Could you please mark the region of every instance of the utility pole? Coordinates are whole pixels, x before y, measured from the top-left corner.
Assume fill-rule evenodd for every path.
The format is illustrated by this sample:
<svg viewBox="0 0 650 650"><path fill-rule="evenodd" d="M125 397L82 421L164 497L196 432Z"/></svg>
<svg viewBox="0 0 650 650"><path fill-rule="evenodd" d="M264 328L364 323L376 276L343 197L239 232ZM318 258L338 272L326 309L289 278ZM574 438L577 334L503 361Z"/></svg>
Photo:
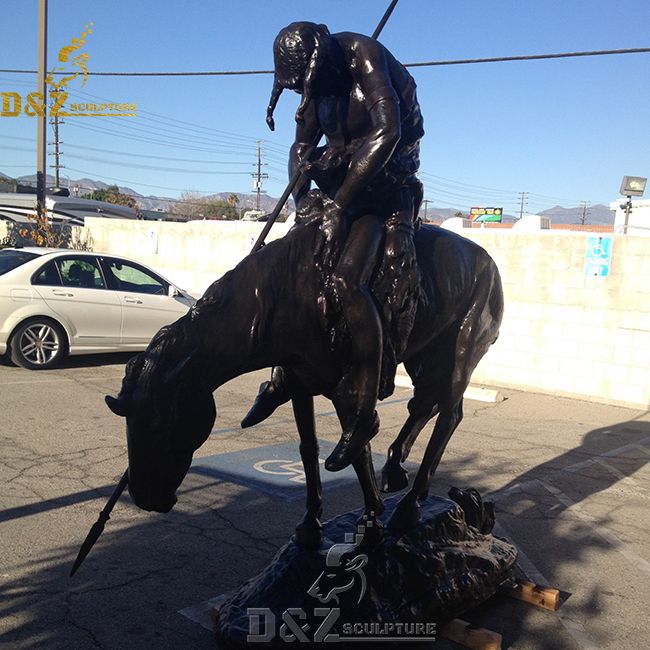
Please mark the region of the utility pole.
<svg viewBox="0 0 650 650"><path fill-rule="evenodd" d="M262 140L257 141L257 159L256 172L252 174L254 180L253 187L256 193L256 210L260 210L260 198L262 193L266 193L262 189L262 181L268 178L268 174L262 172L262 166L266 166L262 162Z"/></svg>
<svg viewBox="0 0 650 650"><path fill-rule="evenodd" d="M55 162L54 166L55 176L55 187L60 188L60 168L65 166L60 164L60 156L61 154L59 146L63 143L59 140L59 125L64 123L59 118L58 112L54 114L52 121L51 119L49 124L53 125L54 135L54 143L50 143L54 145L54 153L50 154L54 156ZM54 96L55 101L60 91L56 91L55 98Z"/></svg>
<svg viewBox="0 0 650 650"><path fill-rule="evenodd" d="M585 225L588 213L588 207L590 203L590 202L586 201L582 201L581 204L582 208L581 225Z"/></svg>
<svg viewBox="0 0 650 650"><path fill-rule="evenodd" d="M428 204L433 202L433 201L428 199L424 199L422 202L424 205L424 215L423 220L426 224L427 220Z"/></svg>
<svg viewBox="0 0 650 650"><path fill-rule="evenodd" d="M519 219L523 219L523 215L524 205L527 200L527 199L529 192L519 192L520 200L520 210Z"/></svg>
<svg viewBox="0 0 650 650"><path fill-rule="evenodd" d="M47 166L46 145L47 103L47 86L45 80L47 72L47 15L48 5L47 0L39 0L38 7L38 83L37 90L42 96L42 115L37 116L37 156L36 165L37 185L36 189L37 199L36 211L40 218L44 218L46 214L46 170Z"/></svg>

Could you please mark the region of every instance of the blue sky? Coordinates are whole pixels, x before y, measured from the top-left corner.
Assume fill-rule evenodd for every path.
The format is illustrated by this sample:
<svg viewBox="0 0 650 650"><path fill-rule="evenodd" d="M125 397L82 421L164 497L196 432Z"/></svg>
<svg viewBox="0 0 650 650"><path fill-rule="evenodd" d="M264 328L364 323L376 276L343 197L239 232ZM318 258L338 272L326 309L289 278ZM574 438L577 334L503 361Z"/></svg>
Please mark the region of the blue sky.
<svg viewBox="0 0 650 650"><path fill-rule="evenodd" d="M650 176L650 54L645 54L542 61L413 68L427 133L422 140L421 172L430 206L467 210L474 205L502 206L509 212L518 212L518 192L529 192L528 211L534 212L559 204L569 208L582 202L605 203L616 199L622 175ZM87 177L128 185L140 193L176 197L184 190L203 192L251 191L257 141L262 139L268 194L279 196L286 181L286 155L292 140L297 95L285 92L276 111L276 132L269 131L264 120L273 77L266 76L166 78L90 77L84 89L76 85L75 100L137 102L138 117L68 118L61 128L64 174L72 178ZM49 68L60 50L92 20L95 27L86 44L89 71L166 71L271 69L273 40L280 28L297 19L326 23L332 31L372 32L389 0L335 0L141 1L49 0ZM403 63L412 62L650 46L650 3L645 0L492 0L400 0L380 39ZM3 0L1 69L36 68L37 0ZM0 170L15 175L34 173L36 124L32 117L0 118ZM0 73L0 90L26 93L35 88L35 76Z"/></svg>

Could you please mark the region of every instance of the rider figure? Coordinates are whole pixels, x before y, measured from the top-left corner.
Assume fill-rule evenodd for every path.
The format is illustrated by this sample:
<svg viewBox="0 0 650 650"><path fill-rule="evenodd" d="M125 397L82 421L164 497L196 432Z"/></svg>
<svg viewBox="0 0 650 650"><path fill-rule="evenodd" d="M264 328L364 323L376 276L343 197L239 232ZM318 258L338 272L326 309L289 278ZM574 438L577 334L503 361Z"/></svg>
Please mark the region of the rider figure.
<svg viewBox="0 0 650 650"><path fill-rule="evenodd" d="M404 225L398 247L412 247L412 229L422 198L422 186L415 176L419 165L419 141L424 131L413 78L385 47L370 37L348 32L330 34L326 26L298 21L281 30L274 43L275 80L266 121L273 130L273 111L283 89L292 89L303 96L296 114L296 136L290 152L289 175L299 167L308 178L294 189L293 196L299 210L313 178L331 200L322 219L328 244L336 240L346 242L332 276L351 337L350 371L337 390L338 397L356 405L354 418L345 426L341 440L326 462L326 468L335 471L350 464L377 430L376 405L382 358L382 323L368 285L380 255L386 221L390 219ZM282 385L282 369L274 369L272 381L266 384L242 425L249 426L267 417L277 406L290 398L290 389ZM311 151L321 130L326 136L326 146Z"/></svg>

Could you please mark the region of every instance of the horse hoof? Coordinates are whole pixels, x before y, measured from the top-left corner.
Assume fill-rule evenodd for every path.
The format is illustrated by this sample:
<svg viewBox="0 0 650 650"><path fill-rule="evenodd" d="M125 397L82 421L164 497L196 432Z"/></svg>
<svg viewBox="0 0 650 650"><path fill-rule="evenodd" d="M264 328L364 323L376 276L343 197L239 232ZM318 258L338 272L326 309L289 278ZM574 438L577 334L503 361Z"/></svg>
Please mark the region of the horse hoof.
<svg viewBox="0 0 650 650"><path fill-rule="evenodd" d="M320 547L323 541L323 532L322 525L306 525L301 523L296 526L294 540L297 546L307 549L315 549Z"/></svg>
<svg viewBox="0 0 650 650"><path fill-rule="evenodd" d="M399 503L396 507L388 522L389 529L395 531L404 531L415 527L420 522L421 516L421 511L420 506L416 503L403 504Z"/></svg>
<svg viewBox="0 0 650 650"><path fill-rule="evenodd" d="M386 463L382 471L381 491L387 493L400 491L407 487L409 482L408 471L398 464L398 465Z"/></svg>

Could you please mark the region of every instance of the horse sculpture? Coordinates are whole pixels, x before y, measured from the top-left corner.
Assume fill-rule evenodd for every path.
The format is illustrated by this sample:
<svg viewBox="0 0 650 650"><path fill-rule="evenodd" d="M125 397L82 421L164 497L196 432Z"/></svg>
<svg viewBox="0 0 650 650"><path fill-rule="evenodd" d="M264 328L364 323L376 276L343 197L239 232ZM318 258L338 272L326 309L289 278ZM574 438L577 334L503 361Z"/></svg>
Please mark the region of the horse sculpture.
<svg viewBox="0 0 650 650"><path fill-rule="evenodd" d="M107 404L115 414L126 417L129 465L128 488L137 506L147 510L168 512L176 502L175 493L190 467L192 456L211 433L216 414L213 392L230 379L260 368L282 365L291 375L293 408L300 440L300 453L306 477L307 510L296 530L297 543L315 547L322 541L322 498L312 396L320 394L331 398L342 423L354 407L349 395L343 400L336 390L346 367L334 348L322 314L323 277L312 252L322 247L321 225L317 217L294 226L286 235L250 255L208 289L187 315L156 333L146 351L129 361L118 398L107 396ZM450 438L463 417L463 395L476 365L497 337L503 309L501 281L495 263L483 249L466 238L433 226L424 225L415 234L419 287L415 319L408 341L400 357L414 385L414 394L408 405L409 416L391 447L383 470L381 488L388 493L408 486L407 471L401 466L422 428L438 413L433 432L411 489L401 499L388 524L398 529L414 526L420 518L419 501L427 497L430 481ZM374 518L384 511L367 444L353 464L364 495L366 517Z"/></svg>

